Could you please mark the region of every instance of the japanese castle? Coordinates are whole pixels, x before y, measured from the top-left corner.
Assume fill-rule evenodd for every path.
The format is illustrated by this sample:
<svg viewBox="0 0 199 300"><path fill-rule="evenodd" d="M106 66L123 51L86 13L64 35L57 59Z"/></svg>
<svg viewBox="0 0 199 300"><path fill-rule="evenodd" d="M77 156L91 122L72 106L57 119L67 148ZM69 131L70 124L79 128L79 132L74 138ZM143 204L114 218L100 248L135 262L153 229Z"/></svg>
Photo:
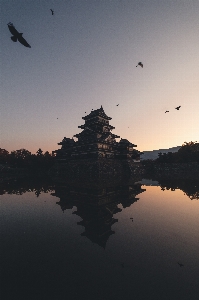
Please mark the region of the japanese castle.
<svg viewBox="0 0 199 300"><path fill-rule="evenodd" d="M74 160L85 159L101 159L101 158L121 160L125 159L134 161L135 162L140 160L140 156L142 153L133 148L138 146L133 144L126 139L121 139L118 143L115 138L120 138L119 136L114 134L111 131L116 128L109 124L109 122L112 118L107 116L102 106L99 109L93 110L87 115L81 118L85 121L85 124L78 126L83 131L73 136L77 138L77 142L73 139L64 137L62 141L57 145L61 145L61 149L55 150L57 160L61 162Z"/></svg>

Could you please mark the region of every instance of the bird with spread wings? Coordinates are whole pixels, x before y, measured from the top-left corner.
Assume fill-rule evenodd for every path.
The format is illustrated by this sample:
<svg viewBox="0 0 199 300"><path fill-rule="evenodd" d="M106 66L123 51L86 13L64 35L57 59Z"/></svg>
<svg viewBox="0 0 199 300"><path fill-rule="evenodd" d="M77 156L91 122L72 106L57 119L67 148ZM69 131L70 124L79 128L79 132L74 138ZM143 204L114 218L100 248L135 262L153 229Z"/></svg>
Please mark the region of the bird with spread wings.
<svg viewBox="0 0 199 300"><path fill-rule="evenodd" d="M12 35L11 38L13 42L17 42L17 40L23 45L26 47L32 48L31 47L23 37L22 38L23 33L19 33L14 26L13 23L10 22L6 25L8 25L9 31L10 31Z"/></svg>
<svg viewBox="0 0 199 300"><path fill-rule="evenodd" d="M142 62L138 62L137 66L135 67L141 66L143 69L143 63Z"/></svg>

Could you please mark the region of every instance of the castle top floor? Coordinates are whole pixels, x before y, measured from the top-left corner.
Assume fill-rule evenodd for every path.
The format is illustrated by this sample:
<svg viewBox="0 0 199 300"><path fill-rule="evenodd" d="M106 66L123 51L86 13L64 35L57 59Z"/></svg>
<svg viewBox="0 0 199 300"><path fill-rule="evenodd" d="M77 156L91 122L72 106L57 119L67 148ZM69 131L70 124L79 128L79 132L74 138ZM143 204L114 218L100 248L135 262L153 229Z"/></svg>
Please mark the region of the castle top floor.
<svg viewBox="0 0 199 300"><path fill-rule="evenodd" d="M110 119L111 120L112 118L107 116L104 111L103 107L101 106L99 109L93 110L87 115L81 118L86 121L88 120L92 120L91 119L94 121L97 120L95 121L101 120L108 121L106 122L108 125Z"/></svg>

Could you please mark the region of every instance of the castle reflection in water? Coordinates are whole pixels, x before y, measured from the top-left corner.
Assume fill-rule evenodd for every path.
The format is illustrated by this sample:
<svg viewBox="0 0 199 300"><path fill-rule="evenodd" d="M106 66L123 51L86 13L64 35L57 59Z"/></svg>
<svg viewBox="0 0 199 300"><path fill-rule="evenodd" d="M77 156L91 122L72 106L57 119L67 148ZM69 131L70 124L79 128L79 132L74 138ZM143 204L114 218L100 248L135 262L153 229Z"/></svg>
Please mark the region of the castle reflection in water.
<svg viewBox="0 0 199 300"><path fill-rule="evenodd" d="M76 209L76 210L71 213L78 215L82 220L76 223L84 227L84 231L81 235L86 237L95 243L104 248L110 236L115 233L112 229L112 225L118 221L117 214L121 212L123 208L130 207L131 205L139 200L138 195L146 190L141 187L147 185L159 185L162 191L172 189L170 190L181 189L191 200L195 200L199 199L199 184L194 181L169 181L159 179L157 182L137 179L136 178L126 181L93 181L89 180L79 181L74 181L67 184L65 182L61 181L52 182L47 179L40 181L31 181L27 180L7 182L2 183L0 187L0 194L16 194L21 195L27 192L34 192L37 197L42 193L51 193L51 195L60 199L55 203L59 205L62 211Z"/></svg>
<svg viewBox="0 0 199 300"><path fill-rule="evenodd" d="M1 266L3 275L1 282L3 299L67 299L77 299L116 300L123 299L127 300L136 299L198 299L199 255L198 213L199 181L171 181L160 179L152 180L136 178L105 180L94 180L87 177L83 180L69 181L62 178L56 181L46 178L35 180L26 179L0 182L1 208ZM187 196L182 194L181 189Z"/></svg>
<svg viewBox="0 0 199 300"><path fill-rule="evenodd" d="M125 208L131 206L135 202L139 200L136 196L146 190L141 188L142 184L140 183L132 183L127 185L106 185L78 186L71 186L55 185L55 192L50 195L52 195L61 199L57 203L61 208L63 212L67 209L71 209L75 206L77 210L72 213L78 215L82 220L76 224L83 226L86 230L80 235L85 236L93 242L104 248L105 248L107 241L111 235L115 233L111 228L114 223L119 220L113 216L123 210L117 206L120 204Z"/></svg>

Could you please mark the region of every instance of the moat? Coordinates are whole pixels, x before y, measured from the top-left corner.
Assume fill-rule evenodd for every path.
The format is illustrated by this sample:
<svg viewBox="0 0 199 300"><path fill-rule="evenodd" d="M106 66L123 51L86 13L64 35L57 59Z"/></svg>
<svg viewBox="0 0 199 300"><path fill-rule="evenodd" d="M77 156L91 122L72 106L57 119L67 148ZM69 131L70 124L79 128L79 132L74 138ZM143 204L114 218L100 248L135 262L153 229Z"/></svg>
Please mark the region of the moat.
<svg viewBox="0 0 199 300"><path fill-rule="evenodd" d="M199 272L199 186L197 180L185 180L180 182L171 180L158 181L138 178L125 181L98 181L94 183L77 181L70 182L42 180L35 182L22 179L4 182L0 186L1 226L1 299L89 299L105 300L120 299L154 299L162 300L190 299L194 300L198 298L199 288L198 284Z"/></svg>

